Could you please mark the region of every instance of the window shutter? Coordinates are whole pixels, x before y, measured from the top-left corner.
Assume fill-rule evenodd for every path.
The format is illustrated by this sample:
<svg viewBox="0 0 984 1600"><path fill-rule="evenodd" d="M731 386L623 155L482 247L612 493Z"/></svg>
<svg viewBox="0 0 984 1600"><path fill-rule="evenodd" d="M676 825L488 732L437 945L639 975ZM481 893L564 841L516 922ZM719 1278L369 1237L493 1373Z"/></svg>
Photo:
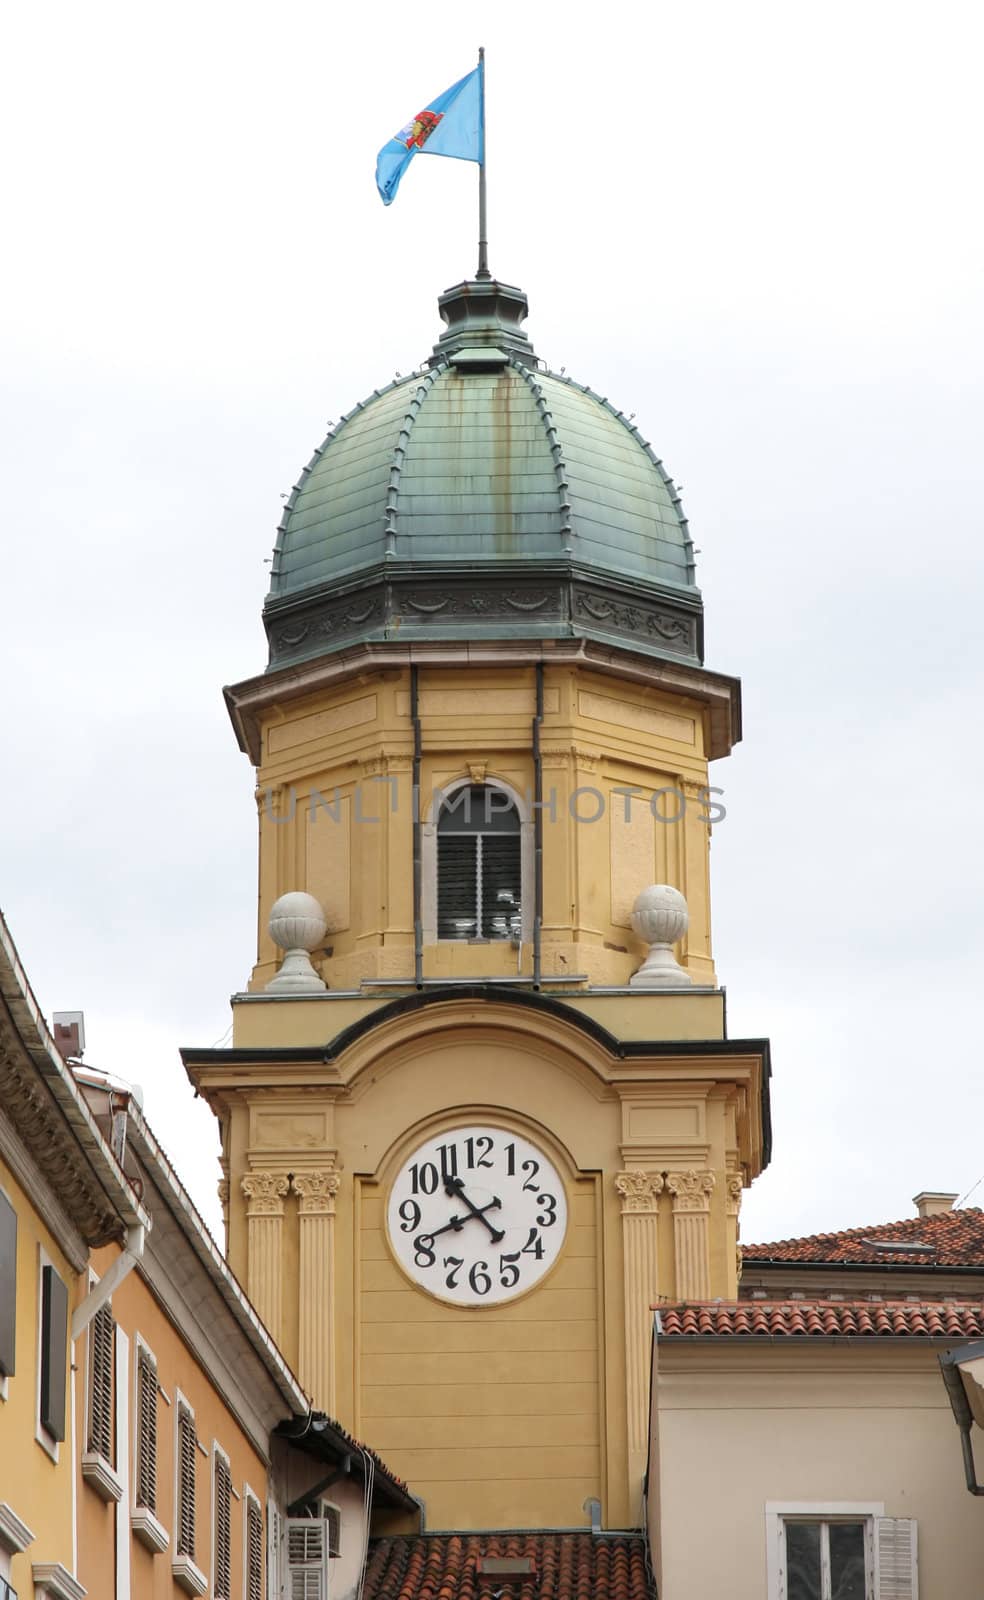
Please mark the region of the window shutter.
<svg viewBox="0 0 984 1600"><path fill-rule="evenodd" d="M96 1313L90 1326L89 1337L89 1423L87 1448L99 1456L110 1465L114 1465L114 1393L114 1365L115 1323L109 1305L103 1305Z"/></svg>
<svg viewBox="0 0 984 1600"><path fill-rule="evenodd" d="M289 1519L287 1523L287 1541L289 1585L288 1590L289 1600L327 1600L328 1587L327 1574L327 1525L322 1519Z"/></svg>
<svg viewBox="0 0 984 1600"><path fill-rule="evenodd" d="M214 1460L214 1538L215 1542L213 1600L231 1600L231 1478L228 1464L224 1457L216 1453Z"/></svg>
<svg viewBox="0 0 984 1600"><path fill-rule="evenodd" d="M877 1600L918 1600L917 1535L917 1523L911 1519L878 1518L875 1523L876 1535L876 1586Z"/></svg>
<svg viewBox="0 0 984 1600"><path fill-rule="evenodd" d="M280 1511L274 1502L268 1498L267 1505L267 1600L281 1600L282 1592L281 1580L283 1519Z"/></svg>
<svg viewBox="0 0 984 1600"><path fill-rule="evenodd" d="M67 1287L52 1266L45 1266L42 1271L41 1372L40 1421L51 1437L58 1441L65 1440L65 1422L68 1295Z"/></svg>
<svg viewBox="0 0 984 1600"><path fill-rule="evenodd" d="M178 1415L178 1500L177 1555L187 1555L194 1562L195 1550L195 1513L196 1459L197 1443L193 1415L183 1408Z"/></svg>
<svg viewBox="0 0 984 1600"><path fill-rule="evenodd" d="M481 842L482 917L482 938L519 938L521 926L521 860L520 839L518 833L513 835L493 834L482 835Z"/></svg>
<svg viewBox="0 0 984 1600"><path fill-rule="evenodd" d="M138 1360L137 1429L137 1501L139 1506L156 1514L157 1460L157 1373L156 1364L147 1352L141 1348Z"/></svg>
<svg viewBox="0 0 984 1600"><path fill-rule="evenodd" d="M332 1505L325 1505L323 1509L327 1535L327 1553L330 1558L337 1558L340 1554L340 1537L341 1515L339 1508Z"/></svg>
<svg viewBox="0 0 984 1600"><path fill-rule="evenodd" d="M6 1196L0 1193L0 1375L13 1375L15 1368L16 1326L16 1269L17 1247L17 1215Z"/></svg>
<svg viewBox="0 0 984 1600"><path fill-rule="evenodd" d="M246 1600L263 1600L263 1520L260 1505L251 1497L247 1497L246 1508Z"/></svg>
<svg viewBox="0 0 984 1600"><path fill-rule="evenodd" d="M471 939L479 936L477 916L478 881L477 854L478 842L475 836L438 835L438 937L444 939Z"/></svg>

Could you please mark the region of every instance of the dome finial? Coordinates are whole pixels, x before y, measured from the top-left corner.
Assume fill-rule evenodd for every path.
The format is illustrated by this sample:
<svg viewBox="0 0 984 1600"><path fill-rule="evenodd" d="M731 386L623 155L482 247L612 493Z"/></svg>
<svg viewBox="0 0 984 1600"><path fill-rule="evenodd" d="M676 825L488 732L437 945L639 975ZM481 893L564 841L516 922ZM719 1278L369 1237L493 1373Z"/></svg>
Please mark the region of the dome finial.
<svg viewBox="0 0 984 1600"><path fill-rule="evenodd" d="M531 342L521 325L528 315L528 302L522 290L478 273L477 278L454 285L439 297L438 308L446 329L435 346L429 365L435 366L466 350L500 352L500 365L512 354L533 365L537 359Z"/></svg>

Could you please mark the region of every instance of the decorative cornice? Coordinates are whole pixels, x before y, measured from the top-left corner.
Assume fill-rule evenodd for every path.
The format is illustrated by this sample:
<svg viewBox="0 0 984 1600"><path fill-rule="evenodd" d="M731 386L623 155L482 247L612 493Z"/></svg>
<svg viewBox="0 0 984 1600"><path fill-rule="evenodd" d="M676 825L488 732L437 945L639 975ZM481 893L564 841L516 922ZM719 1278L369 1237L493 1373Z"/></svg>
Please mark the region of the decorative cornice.
<svg viewBox="0 0 984 1600"><path fill-rule="evenodd" d="M36 1600L86 1600L87 1590L67 1570L61 1563L33 1563L32 1571Z"/></svg>
<svg viewBox="0 0 984 1600"><path fill-rule="evenodd" d="M12 1554L22 1553L34 1540L36 1536L6 1502L0 1502L0 1545Z"/></svg>
<svg viewBox="0 0 984 1600"><path fill-rule="evenodd" d="M337 1169L329 1168L293 1174L292 1186L299 1199L298 1211L301 1216L324 1216L334 1214L335 1198L341 1182L341 1175Z"/></svg>
<svg viewBox="0 0 984 1600"><path fill-rule="evenodd" d="M614 1181L616 1190L623 1200L622 1215L641 1214L655 1214L657 1207L657 1200L664 1187L664 1179L662 1173L633 1170L617 1174Z"/></svg>
<svg viewBox="0 0 984 1600"><path fill-rule="evenodd" d="M33 1155L28 1151L15 1126L0 1105L0 1156L7 1162L14 1176L31 1199L33 1206L58 1243L74 1270L81 1271L85 1268L89 1255L89 1249L76 1224L61 1201L61 1197L55 1194Z"/></svg>
<svg viewBox="0 0 984 1600"><path fill-rule="evenodd" d="M241 1179L241 1188L248 1202L248 1216L282 1216L284 1209L284 1197L288 1194L289 1180L286 1172L257 1171L248 1174Z"/></svg>
<svg viewBox="0 0 984 1600"><path fill-rule="evenodd" d="M92 1246L100 1246L121 1238L122 1222L88 1173L87 1166L68 1125L59 1113L47 1091L34 1077L34 1069L24 1065L19 1052L0 1038L0 1091L3 1107L17 1137L74 1223L77 1233Z"/></svg>
<svg viewBox="0 0 984 1600"><path fill-rule="evenodd" d="M692 1169L682 1172L666 1173L666 1186L673 1197L673 1212L703 1212L709 1209L710 1195L715 1185L715 1174L711 1171L700 1171Z"/></svg>

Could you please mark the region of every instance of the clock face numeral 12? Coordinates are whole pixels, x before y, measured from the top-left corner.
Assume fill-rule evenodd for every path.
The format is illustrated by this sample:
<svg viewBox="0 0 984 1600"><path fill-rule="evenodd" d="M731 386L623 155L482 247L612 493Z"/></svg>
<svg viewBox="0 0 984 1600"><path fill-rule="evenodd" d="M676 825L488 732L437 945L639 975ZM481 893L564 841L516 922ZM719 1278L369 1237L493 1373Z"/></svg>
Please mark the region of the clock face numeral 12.
<svg viewBox="0 0 984 1600"><path fill-rule="evenodd" d="M410 1277L437 1298L455 1304L473 1306L502 1304L536 1285L557 1259L567 1230L567 1199L561 1177L550 1158L528 1140L499 1127L469 1125L438 1134L415 1150L400 1168L391 1188L386 1211L390 1247Z"/></svg>

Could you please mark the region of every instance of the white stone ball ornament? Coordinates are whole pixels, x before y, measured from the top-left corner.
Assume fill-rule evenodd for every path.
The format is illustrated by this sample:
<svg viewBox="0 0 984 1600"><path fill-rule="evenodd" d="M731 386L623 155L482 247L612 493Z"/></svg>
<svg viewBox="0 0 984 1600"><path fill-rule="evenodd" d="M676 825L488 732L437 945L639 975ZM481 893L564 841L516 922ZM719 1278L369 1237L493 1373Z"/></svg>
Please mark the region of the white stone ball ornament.
<svg viewBox="0 0 984 1600"><path fill-rule="evenodd" d="M642 966L630 979L630 986L644 988L676 988L692 986L692 978L675 959L672 946L686 933L689 923L686 898L674 886L659 884L644 889L636 898L631 917L632 928L639 938L649 945L649 952Z"/></svg>
<svg viewBox="0 0 984 1600"><path fill-rule="evenodd" d="M266 984L266 992L292 994L324 992L327 986L314 969L309 953L323 942L327 927L324 910L316 898L306 892L294 891L277 898L271 909L268 924L270 934L275 943L286 953L276 976Z"/></svg>

